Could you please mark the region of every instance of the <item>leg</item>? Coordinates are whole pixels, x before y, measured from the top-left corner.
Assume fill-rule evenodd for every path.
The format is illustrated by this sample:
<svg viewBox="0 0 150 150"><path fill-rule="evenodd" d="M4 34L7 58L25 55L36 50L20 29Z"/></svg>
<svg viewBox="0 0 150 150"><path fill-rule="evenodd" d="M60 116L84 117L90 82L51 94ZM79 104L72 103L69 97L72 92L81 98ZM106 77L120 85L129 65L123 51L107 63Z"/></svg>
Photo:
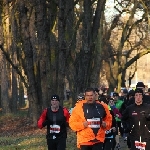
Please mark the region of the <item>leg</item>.
<svg viewBox="0 0 150 150"><path fill-rule="evenodd" d="M92 150L92 146L88 145L81 145L81 149L79 150Z"/></svg>
<svg viewBox="0 0 150 150"><path fill-rule="evenodd" d="M47 139L48 150L57 150L56 144L56 140L51 139Z"/></svg>
<svg viewBox="0 0 150 150"><path fill-rule="evenodd" d="M127 137L127 145L130 150L131 147L131 143L129 135Z"/></svg>
<svg viewBox="0 0 150 150"><path fill-rule="evenodd" d="M105 141L104 146L104 150L112 150L113 146L113 139L110 138L106 138Z"/></svg>
<svg viewBox="0 0 150 150"><path fill-rule="evenodd" d="M146 142L146 146L145 150L150 150L150 142Z"/></svg>
<svg viewBox="0 0 150 150"><path fill-rule="evenodd" d="M101 142L99 143L94 144L92 150L103 150L103 143Z"/></svg>
<svg viewBox="0 0 150 150"><path fill-rule="evenodd" d="M117 123L119 130L121 136L123 137L123 130L121 121L117 121Z"/></svg>
<svg viewBox="0 0 150 150"><path fill-rule="evenodd" d="M116 146L116 140L114 136L113 141L113 143L112 150L114 150Z"/></svg>
<svg viewBox="0 0 150 150"><path fill-rule="evenodd" d="M57 150L66 150L66 138L62 138L58 140L57 145Z"/></svg>

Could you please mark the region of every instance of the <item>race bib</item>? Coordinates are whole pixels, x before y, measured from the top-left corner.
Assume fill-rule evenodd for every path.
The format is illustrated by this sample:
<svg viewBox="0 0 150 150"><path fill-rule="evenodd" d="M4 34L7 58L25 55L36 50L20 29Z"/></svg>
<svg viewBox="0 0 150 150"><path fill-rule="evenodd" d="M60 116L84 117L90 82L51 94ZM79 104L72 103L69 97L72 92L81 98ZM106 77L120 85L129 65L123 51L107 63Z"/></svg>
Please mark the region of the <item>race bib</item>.
<svg viewBox="0 0 150 150"><path fill-rule="evenodd" d="M146 142L143 142L135 141L135 147L140 150L145 150L146 144Z"/></svg>
<svg viewBox="0 0 150 150"><path fill-rule="evenodd" d="M58 125L50 125L50 133L59 133L60 131L60 126Z"/></svg>
<svg viewBox="0 0 150 150"><path fill-rule="evenodd" d="M100 118L93 118L91 119L87 119L88 123L88 127L93 128L100 128Z"/></svg>

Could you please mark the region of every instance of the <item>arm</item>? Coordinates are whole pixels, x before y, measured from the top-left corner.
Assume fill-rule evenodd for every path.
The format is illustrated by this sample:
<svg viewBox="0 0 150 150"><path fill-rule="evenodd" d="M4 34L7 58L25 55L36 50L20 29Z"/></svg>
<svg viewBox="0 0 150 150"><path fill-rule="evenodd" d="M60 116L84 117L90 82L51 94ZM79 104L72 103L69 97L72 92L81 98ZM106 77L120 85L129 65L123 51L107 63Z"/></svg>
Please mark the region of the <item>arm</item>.
<svg viewBox="0 0 150 150"><path fill-rule="evenodd" d="M118 118L121 118L122 116L118 109L116 107L115 109L115 113Z"/></svg>
<svg viewBox="0 0 150 150"><path fill-rule="evenodd" d="M103 120L106 124L105 130L109 130L111 128L112 122L112 114L111 116L110 112L108 108L108 105L104 103L101 103L103 106L105 110L106 114L105 118Z"/></svg>
<svg viewBox="0 0 150 150"><path fill-rule="evenodd" d="M37 124L40 129L42 129L45 125L46 127L46 120L47 108L45 109L44 110L41 115L39 119Z"/></svg>
<svg viewBox="0 0 150 150"><path fill-rule="evenodd" d="M68 110L66 110L68 109L64 107L63 110L65 118L66 116L66 120L67 128L69 125L69 119L70 115Z"/></svg>
<svg viewBox="0 0 150 150"><path fill-rule="evenodd" d="M79 103L81 102L77 103L73 110L71 115L69 119L69 125L72 130L77 131L83 130L85 128L83 122L87 120L82 119L82 115L84 115L80 113L82 113L81 109L83 108L79 105L82 105Z"/></svg>
<svg viewBox="0 0 150 150"><path fill-rule="evenodd" d="M116 127L116 119L115 118L114 113L111 109L110 112L111 116L112 114L112 127Z"/></svg>
<svg viewBox="0 0 150 150"><path fill-rule="evenodd" d="M129 115L129 109L127 108L123 111L121 120L125 131L125 133L129 132L130 128L129 130L129 121L128 123Z"/></svg>

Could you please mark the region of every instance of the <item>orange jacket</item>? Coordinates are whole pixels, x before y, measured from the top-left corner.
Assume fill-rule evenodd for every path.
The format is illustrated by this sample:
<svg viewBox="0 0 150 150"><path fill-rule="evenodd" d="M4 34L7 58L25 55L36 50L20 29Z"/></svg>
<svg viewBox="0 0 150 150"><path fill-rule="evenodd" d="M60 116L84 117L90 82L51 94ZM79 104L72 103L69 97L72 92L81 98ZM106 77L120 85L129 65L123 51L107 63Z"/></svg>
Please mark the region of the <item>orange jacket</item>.
<svg viewBox="0 0 150 150"><path fill-rule="evenodd" d="M83 108L83 104L86 103L86 100L81 100L83 101L78 102L75 107L74 107L71 115L69 119L69 125L71 128L73 130L77 132L77 147L79 147L79 149L81 144L82 146L82 143L87 143L91 141L89 140L93 140L96 139L100 142L104 142L105 136L105 131L110 129L111 127L112 121L112 117L108 108L108 105L103 103L101 103L98 101L96 101L96 103L100 103L103 106L106 113L106 117L102 120L106 122L106 128L100 127L96 136L95 135L93 132L93 130L89 127L85 128L83 124L86 120L84 116Z"/></svg>

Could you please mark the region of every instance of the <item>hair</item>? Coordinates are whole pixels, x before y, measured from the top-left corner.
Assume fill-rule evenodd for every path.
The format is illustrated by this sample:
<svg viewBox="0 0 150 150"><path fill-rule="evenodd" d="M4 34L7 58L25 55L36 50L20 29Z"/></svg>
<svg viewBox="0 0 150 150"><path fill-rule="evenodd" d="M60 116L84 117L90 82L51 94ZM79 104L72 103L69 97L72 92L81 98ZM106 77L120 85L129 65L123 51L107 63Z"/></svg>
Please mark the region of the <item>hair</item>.
<svg viewBox="0 0 150 150"><path fill-rule="evenodd" d="M111 100L115 101L114 100L113 98L110 98L109 101Z"/></svg>
<svg viewBox="0 0 150 150"><path fill-rule="evenodd" d="M89 88L91 87L85 89L85 94L87 92L91 92L91 91L95 92L94 88Z"/></svg>

